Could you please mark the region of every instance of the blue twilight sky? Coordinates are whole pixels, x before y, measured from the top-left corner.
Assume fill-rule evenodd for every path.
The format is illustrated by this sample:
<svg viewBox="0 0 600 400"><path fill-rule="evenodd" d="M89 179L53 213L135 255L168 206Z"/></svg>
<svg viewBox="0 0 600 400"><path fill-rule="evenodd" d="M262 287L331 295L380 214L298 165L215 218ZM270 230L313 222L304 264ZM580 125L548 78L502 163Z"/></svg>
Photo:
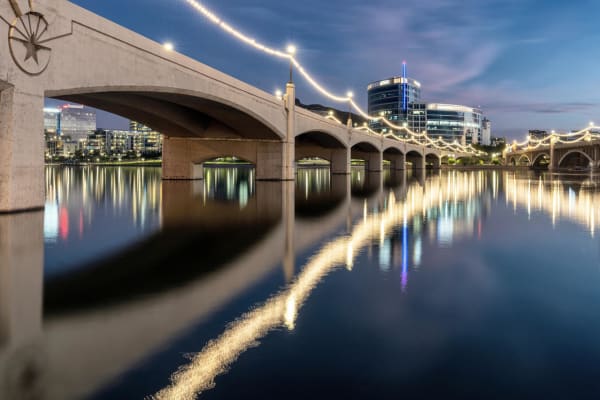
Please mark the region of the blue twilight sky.
<svg viewBox="0 0 600 400"><path fill-rule="evenodd" d="M493 135L523 139L528 129L548 129L567 130L585 127L591 120L600 123L600 1L596 0L362 0L314 0L294 1L272 0L207 0L203 3L226 21L268 45L284 49L287 43L295 43L299 50L298 59L327 87L341 95L352 89L361 103L366 109L366 86L369 82L400 74L402 60L408 61L409 76L423 82L422 95L424 100L480 106L493 122ZM172 41L180 52L269 92L284 87L288 72L287 63L247 47L221 31L191 8L184 0L72 0L77 4L159 42ZM297 78L297 95L303 102L319 103L346 109L345 105L329 102L309 87L305 81ZM102 114L97 125L104 127L123 127L123 121Z"/></svg>

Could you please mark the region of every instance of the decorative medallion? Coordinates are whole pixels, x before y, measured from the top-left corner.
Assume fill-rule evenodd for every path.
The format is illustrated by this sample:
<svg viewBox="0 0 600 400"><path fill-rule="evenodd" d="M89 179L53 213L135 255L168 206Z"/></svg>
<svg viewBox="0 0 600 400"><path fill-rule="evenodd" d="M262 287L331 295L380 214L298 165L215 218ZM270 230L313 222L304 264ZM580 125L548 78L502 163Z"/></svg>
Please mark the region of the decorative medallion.
<svg viewBox="0 0 600 400"><path fill-rule="evenodd" d="M18 0L8 0L14 13L15 17L12 21L0 17L9 26L8 35L8 42L11 55L14 62L22 71L32 76L36 76L42 74L49 65L51 57L51 49L48 45L49 42L63 36L53 37L49 37L48 29L49 25L44 15L33 10L33 0L28 0L27 2L29 9L24 13L19 5Z"/></svg>

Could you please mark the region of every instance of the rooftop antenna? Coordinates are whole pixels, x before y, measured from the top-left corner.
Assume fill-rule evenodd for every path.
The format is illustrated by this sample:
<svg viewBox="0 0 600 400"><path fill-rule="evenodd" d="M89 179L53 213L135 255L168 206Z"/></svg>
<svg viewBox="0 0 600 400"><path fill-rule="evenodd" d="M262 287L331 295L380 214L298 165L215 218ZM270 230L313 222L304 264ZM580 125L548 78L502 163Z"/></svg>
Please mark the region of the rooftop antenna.
<svg viewBox="0 0 600 400"><path fill-rule="evenodd" d="M403 61L402 66L402 109L404 113L406 113L408 108L407 99L407 91L408 87L407 74L407 65L406 61Z"/></svg>

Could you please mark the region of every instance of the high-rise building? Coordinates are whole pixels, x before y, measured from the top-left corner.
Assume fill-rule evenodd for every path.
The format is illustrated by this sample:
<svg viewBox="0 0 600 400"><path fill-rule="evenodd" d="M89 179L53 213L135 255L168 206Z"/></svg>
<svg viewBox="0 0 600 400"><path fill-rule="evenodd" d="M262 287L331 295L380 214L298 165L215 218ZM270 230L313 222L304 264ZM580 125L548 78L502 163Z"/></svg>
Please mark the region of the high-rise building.
<svg viewBox="0 0 600 400"><path fill-rule="evenodd" d="M368 85L368 111L369 115L378 116L383 116L394 123L399 124L407 122L407 115L411 104L420 100L421 94L421 83L406 76L406 63L403 63L403 71L402 76L397 76L387 79L374 82ZM372 129L377 130L381 130L386 129L385 124L374 121L370 124Z"/></svg>
<svg viewBox="0 0 600 400"><path fill-rule="evenodd" d="M82 139L86 139L88 135L96 130L96 110L80 105L67 104L61 107L60 124L60 133L64 136L70 136L72 140L78 141Z"/></svg>
<svg viewBox="0 0 600 400"><path fill-rule="evenodd" d="M460 105L431 103L414 103L411 108L411 113L418 112L419 123L409 120L409 128L419 133L426 132L431 139L441 138L448 142L456 141L463 145L477 143L481 135L482 127L482 112L478 109Z"/></svg>
<svg viewBox="0 0 600 400"><path fill-rule="evenodd" d="M130 138L130 146L136 153L146 155L154 155L162 153L162 147L163 139L161 134L144 125L132 120L130 123L130 130L132 134Z"/></svg>
<svg viewBox="0 0 600 400"><path fill-rule="evenodd" d="M395 77L380 81L374 82L368 85L368 113L372 116L382 116L395 125L403 126L417 133L427 133L430 138L442 138L446 141L456 141L464 145L468 144L490 142L491 131L484 132L484 118L480 109L459 105L435 103L429 103L421 101L421 84L417 81L406 76L406 63L403 63L403 72L401 77ZM371 129L384 133L392 130L383 122L374 120L370 122ZM406 132L399 131L398 135L406 135ZM488 128L492 128L488 120Z"/></svg>
<svg viewBox="0 0 600 400"><path fill-rule="evenodd" d="M502 146L506 145L506 140L505 138L493 137L491 139L491 146L496 147Z"/></svg>
<svg viewBox="0 0 600 400"><path fill-rule="evenodd" d="M60 132L60 116L61 110L57 108L43 108L44 116L44 133L57 134Z"/></svg>
<svg viewBox="0 0 600 400"><path fill-rule="evenodd" d="M133 132L148 132L152 131L152 129L136 121L132 120L131 119L129 124L130 128L130 131Z"/></svg>
<svg viewBox="0 0 600 400"><path fill-rule="evenodd" d="M484 117L482 124L482 130L481 137L479 141L481 145L487 146L491 145L491 135L492 125L490 120L489 119Z"/></svg>

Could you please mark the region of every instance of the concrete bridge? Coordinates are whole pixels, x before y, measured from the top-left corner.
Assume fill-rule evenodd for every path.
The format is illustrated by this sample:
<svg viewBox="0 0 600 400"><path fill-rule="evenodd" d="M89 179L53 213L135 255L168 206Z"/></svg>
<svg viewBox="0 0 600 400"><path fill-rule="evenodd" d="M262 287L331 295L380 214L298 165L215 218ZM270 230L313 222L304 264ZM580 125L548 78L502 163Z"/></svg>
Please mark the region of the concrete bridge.
<svg viewBox="0 0 600 400"><path fill-rule="evenodd" d="M512 166L517 166L537 168L547 168L550 170L596 170L600 168L600 141L594 140L584 140L572 143L552 143L549 145L532 148L519 149L505 153L505 164Z"/></svg>
<svg viewBox="0 0 600 400"><path fill-rule="evenodd" d="M164 133L163 174L164 179L202 179L202 163L215 157L234 156L254 163L258 180L292 180L295 176L295 161L307 157L319 157L329 161L332 174L349 174L351 157L365 160L368 171L380 171L386 159L393 169L404 169L408 160L414 168L438 167L447 152L386 138L331 121L309 111L295 107L295 85L289 82L281 99L182 55L165 49L162 45L139 35L64 0L1 0L0 5L0 35L9 39L0 41L0 191L0 212L40 209L44 202L43 168L44 154L42 111L45 97L77 102L133 119Z"/></svg>

